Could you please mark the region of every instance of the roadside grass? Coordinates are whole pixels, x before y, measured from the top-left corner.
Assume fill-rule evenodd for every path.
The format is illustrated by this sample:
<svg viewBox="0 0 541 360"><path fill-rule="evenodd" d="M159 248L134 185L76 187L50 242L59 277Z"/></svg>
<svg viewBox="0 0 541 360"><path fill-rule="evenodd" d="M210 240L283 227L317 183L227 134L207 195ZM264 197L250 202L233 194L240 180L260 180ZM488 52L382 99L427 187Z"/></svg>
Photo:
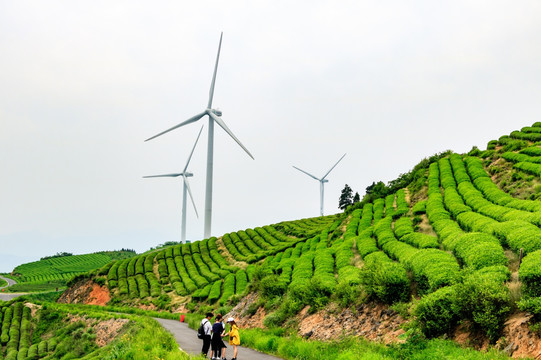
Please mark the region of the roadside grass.
<svg viewBox="0 0 541 360"><path fill-rule="evenodd" d="M21 296L20 299L24 299L24 301L31 302L31 303L42 302L56 302L58 298L59 298L63 291L50 291L46 292L43 292L33 293Z"/></svg>
<svg viewBox="0 0 541 360"><path fill-rule="evenodd" d="M0 278L0 288L7 286L7 282L4 280Z"/></svg>
<svg viewBox="0 0 541 360"><path fill-rule="evenodd" d="M70 304L61 304L36 301L36 303L41 303L43 307L63 313L67 313L84 317L105 320L112 318L125 318L131 320L131 323L123 334L106 346L95 350L79 358L89 360L113 360L117 359L128 360L146 360L150 359L173 360L189 360L194 358L183 352L179 348L172 335L153 319L143 316L110 312L97 306L80 305Z"/></svg>
<svg viewBox="0 0 541 360"><path fill-rule="evenodd" d="M240 329L241 345L266 353L275 355L290 360L366 360L409 359L414 360L439 359L494 360L509 360L508 356L494 349L484 352L462 347L450 340L436 339L428 340L418 336L413 336L403 344L387 345L370 341L357 337L347 337L338 341L325 342L316 340L307 340L294 334L288 334L285 329ZM186 320L191 328L196 329L204 315L192 314L186 314Z"/></svg>
<svg viewBox="0 0 541 360"><path fill-rule="evenodd" d="M142 317L131 318L137 323L130 330L108 346L100 349L84 357L83 359L92 360L113 360L117 359L128 360L146 360L150 359L171 360L193 360L194 358L181 351L170 333L168 332L160 325L155 320Z"/></svg>
<svg viewBox="0 0 541 360"><path fill-rule="evenodd" d="M31 282L19 283L13 285L6 289L7 292L12 292L16 293L21 292L37 292L56 291L56 289L60 290L64 290L66 287L66 281L58 281Z"/></svg>

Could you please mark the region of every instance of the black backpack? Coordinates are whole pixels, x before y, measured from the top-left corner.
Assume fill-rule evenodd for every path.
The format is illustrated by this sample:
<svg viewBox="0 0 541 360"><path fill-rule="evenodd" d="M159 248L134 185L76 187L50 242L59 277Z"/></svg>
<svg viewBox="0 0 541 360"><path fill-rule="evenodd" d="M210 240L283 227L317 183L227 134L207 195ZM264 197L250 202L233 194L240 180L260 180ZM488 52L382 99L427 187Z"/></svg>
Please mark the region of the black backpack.
<svg viewBox="0 0 541 360"><path fill-rule="evenodd" d="M197 334L197 336L199 339L203 339L205 335L205 332L204 325L207 323L203 322L199 328ZM208 320L207 321L208 323Z"/></svg>

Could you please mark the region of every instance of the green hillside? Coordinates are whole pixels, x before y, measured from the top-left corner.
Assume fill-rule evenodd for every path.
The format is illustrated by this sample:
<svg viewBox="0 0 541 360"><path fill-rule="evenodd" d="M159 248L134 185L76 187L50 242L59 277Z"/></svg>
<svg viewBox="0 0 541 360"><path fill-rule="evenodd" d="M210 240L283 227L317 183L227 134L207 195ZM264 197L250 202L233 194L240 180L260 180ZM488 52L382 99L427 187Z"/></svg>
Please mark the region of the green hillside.
<svg viewBox="0 0 541 360"><path fill-rule="evenodd" d="M90 254L78 255L73 255L65 253L43 258L38 261L23 264L18 266L12 271L11 277L19 283L8 288L11 291L38 291L51 290L65 285L68 280L77 275L91 271L102 267L112 261L131 257L135 255L135 252L131 250L122 250L118 251L107 251Z"/></svg>
<svg viewBox="0 0 541 360"><path fill-rule="evenodd" d="M8 303L0 301L0 359L10 360L29 359L82 359L95 360L107 358L112 359L189 359L189 357L179 351L171 335L153 321L137 316L123 316L70 305L49 304L42 306L29 303L22 299Z"/></svg>
<svg viewBox="0 0 541 360"><path fill-rule="evenodd" d="M514 313L526 311L533 315L530 323L531 337L541 326L541 265L541 122L489 142L485 151L475 147L467 154L456 154L448 151L423 160L410 172L387 184L379 182L369 186L363 200L350 206L345 212L336 215L286 222L243 230L187 244L179 244L122 260L111 262L91 275L94 282L107 285L111 296L110 305L152 308L173 312L184 308L198 314L210 310L227 313L249 294L257 294L255 302L244 304L243 315L255 314L260 307L265 309L264 327L297 330L296 315L308 305L310 314L327 308L357 309L364 304L383 304L399 312L407 321L406 330L411 339L452 336L457 327L466 326L479 343L485 341L503 350L510 340L502 337L507 319Z"/></svg>

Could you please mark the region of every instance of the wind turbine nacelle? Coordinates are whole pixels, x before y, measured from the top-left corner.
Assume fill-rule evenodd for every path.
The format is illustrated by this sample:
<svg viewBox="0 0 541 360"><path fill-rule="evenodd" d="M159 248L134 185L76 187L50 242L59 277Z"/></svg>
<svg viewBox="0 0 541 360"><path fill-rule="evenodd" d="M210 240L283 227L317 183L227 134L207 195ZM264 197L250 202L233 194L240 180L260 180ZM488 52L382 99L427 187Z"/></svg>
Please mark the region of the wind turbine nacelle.
<svg viewBox="0 0 541 360"><path fill-rule="evenodd" d="M222 111L218 109L212 109L211 111L217 116L221 117L222 115Z"/></svg>
<svg viewBox="0 0 541 360"><path fill-rule="evenodd" d="M187 172L186 173L185 171L184 176L189 177L193 177L193 173Z"/></svg>
<svg viewBox="0 0 541 360"><path fill-rule="evenodd" d="M325 179L323 179L322 182L325 183L329 182L329 180Z"/></svg>

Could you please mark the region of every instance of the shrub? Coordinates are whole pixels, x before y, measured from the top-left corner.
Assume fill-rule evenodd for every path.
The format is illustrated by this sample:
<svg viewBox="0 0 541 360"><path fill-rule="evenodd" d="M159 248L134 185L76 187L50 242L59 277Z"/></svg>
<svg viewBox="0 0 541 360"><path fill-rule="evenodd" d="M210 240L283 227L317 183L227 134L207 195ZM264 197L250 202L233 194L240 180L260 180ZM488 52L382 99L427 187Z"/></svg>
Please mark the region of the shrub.
<svg viewBox="0 0 541 360"><path fill-rule="evenodd" d="M486 334L492 342L496 341L503 326L506 317L510 310L510 297L508 288L496 277L491 273L474 273L466 278L463 283L457 286L457 302L464 317L472 319L476 329Z"/></svg>
<svg viewBox="0 0 541 360"><path fill-rule="evenodd" d="M213 283L209 293L208 298L209 302L212 303L219 299L221 294L222 280L218 280Z"/></svg>
<svg viewBox="0 0 541 360"><path fill-rule="evenodd" d="M414 308L413 312L424 334L428 337L436 337L448 333L456 324L459 319L459 314L457 304L457 291L456 286L447 286L421 298Z"/></svg>
<svg viewBox="0 0 541 360"><path fill-rule="evenodd" d="M235 275L236 279L235 294L242 294L245 290L248 284L248 281L247 272L241 269L237 271Z"/></svg>
<svg viewBox="0 0 541 360"><path fill-rule="evenodd" d="M225 277L223 285L222 294L222 295L219 301L219 304L223 306L235 292L235 274L230 273Z"/></svg>
<svg viewBox="0 0 541 360"><path fill-rule="evenodd" d="M261 295L269 299L284 294L287 288L285 284L279 281L278 275L268 275L261 279L259 286L260 286Z"/></svg>
<svg viewBox="0 0 541 360"><path fill-rule="evenodd" d="M426 211L426 200L421 200L423 201L419 201L412 207L412 211L413 215L417 215L424 214Z"/></svg>
<svg viewBox="0 0 541 360"><path fill-rule="evenodd" d="M406 301L409 297L409 280L406 271L404 267L388 258L383 252L378 251L368 255L365 258L365 266L361 271L361 282L368 295L373 296L385 303L391 303L399 301Z"/></svg>
<svg viewBox="0 0 541 360"><path fill-rule="evenodd" d="M538 250L527 255L523 260L519 270L519 278L523 285L523 290L525 294L530 296L535 297L541 296L541 250Z"/></svg>
<svg viewBox="0 0 541 360"><path fill-rule="evenodd" d="M349 281L345 280L343 281L339 281L335 289L334 295L341 306L344 307L348 305L353 303L359 299L361 291L361 286L353 286ZM360 276L360 271L359 274Z"/></svg>
<svg viewBox="0 0 541 360"><path fill-rule="evenodd" d="M529 312L534 315L534 316L537 321L541 320L541 297L528 297L523 299L518 302L518 307L520 310Z"/></svg>

